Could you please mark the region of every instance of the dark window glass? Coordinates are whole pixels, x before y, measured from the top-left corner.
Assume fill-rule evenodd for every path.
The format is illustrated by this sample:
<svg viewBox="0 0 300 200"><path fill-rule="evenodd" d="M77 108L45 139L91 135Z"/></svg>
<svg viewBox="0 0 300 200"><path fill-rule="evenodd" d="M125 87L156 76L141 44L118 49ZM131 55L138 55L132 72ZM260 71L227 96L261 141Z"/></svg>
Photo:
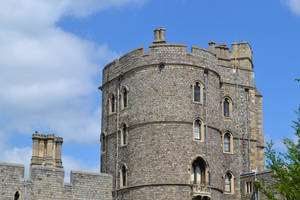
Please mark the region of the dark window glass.
<svg viewBox="0 0 300 200"><path fill-rule="evenodd" d="M122 166L122 186L126 186L126 177L127 179L126 174L126 170L125 166Z"/></svg>
<svg viewBox="0 0 300 200"><path fill-rule="evenodd" d="M127 144L127 129L126 125L123 125L123 143L124 145Z"/></svg>
<svg viewBox="0 0 300 200"><path fill-rule="evenodd" d="M20 195L19 196L19 192L17 191L14 196L14 200L18 200Z"/></svg>
<svg viewBox="0 0 300 200"><path fill-rule="evenodd" d="M123 105L125 109L127 106L127 91L125 88L123 91Z"/></svg>
<svg viewBox="0 0 300 200"><path fill-rule="evenodd" d="M115 112L115 99L114 94L111 99L111 111L114 112Z"/></svg>
<svg viewBox="0 0 300 200"><path fill-rule="evenodd" d="M226 98L224 101L224 115L225 117L229 117L229 99Z"/></svg>
<svg viewBox="0 0 300 200"><path fill-rule="evenodd" d="M197 82L194 86L194 101L196 102L200 102L200 84Z"/></svg>
<svg viewBox="0 0 300 200"><path fill-rule="evenodd" d="M102 152L106 151L105 150L105 139L106 139L104 135L102 137L102 144L101 142Z"/></svg>
<svg viewBox="0 0 300 200"><path fill-rule="evenodd" d="M230 136L228 133L224 135L224 151L226 152L230 152L231 148L230 150Z"/></svg>

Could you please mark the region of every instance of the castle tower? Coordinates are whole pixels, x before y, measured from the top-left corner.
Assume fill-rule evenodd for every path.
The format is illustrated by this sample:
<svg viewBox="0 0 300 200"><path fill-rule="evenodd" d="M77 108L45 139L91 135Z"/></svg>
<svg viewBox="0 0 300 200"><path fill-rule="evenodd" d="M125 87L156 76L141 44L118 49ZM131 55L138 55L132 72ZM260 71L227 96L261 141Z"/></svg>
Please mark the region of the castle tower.
<svg viewBox="0 0 300 200"><path fill-rule="evenodd" d="M165 43L165 29L161 28L154 31L154 40L147 53L144 47L137 48L105 66L103 70L102 90L101 163L101 172L112 174L114 178L113 193L115 199L173 200L208 199L221 200L228 199L240 199L240 173L264 169L262 113L262 97L254 83L254 75L252 59L252 50L247 42L233 43L230 50L226 44L217 45L213 42L209 42L209 50L193 46L188 53L185 44Z"/></svg>
<svg viewBox="0 0 300 200"><path fill-rule="evenodd" d="M61 156L61 153L63 140L61 137L57 137L53 134L43 135L45 134L40 134L36 133L32 135L33 145L31 164L31 166L46 166L50 167L63 168Z"/></svg>

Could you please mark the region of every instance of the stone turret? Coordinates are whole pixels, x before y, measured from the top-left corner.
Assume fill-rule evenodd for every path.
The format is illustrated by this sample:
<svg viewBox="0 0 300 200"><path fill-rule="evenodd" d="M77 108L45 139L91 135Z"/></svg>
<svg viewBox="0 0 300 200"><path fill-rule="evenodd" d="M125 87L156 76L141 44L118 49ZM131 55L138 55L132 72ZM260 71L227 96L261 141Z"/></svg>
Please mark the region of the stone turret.
<svg viewBox="0 0 300 200"><path fill-rule="evenodd" d="M260 170L264 168L263 149L263 139L262 102L254 82L254 73L252 63L252 52L249 44L245 42L233 43L230 48L225 44L209 43L209 49L193 46L188 50L186 44L170 43L165 43L165 29L158 28L154 30L154 42L150 44L148 52L142 47L136 48L110 63L103 70L101 91L102 89L101 160L101 172L113 174L113 193L116 199L129 199L159 200L178 199L182 200L191 199L240 200L240 172L244 173L251 172L255 169Z"/></svg>
<svg viewBox="0 0 300 200"><path fill-rule="evenodd" d="M35 166L39 165L44 166L59 168L63 168L61 156L61 152L62 148L63 138L59 137L57 137L53 134L43 135L45 134L40 134L36 133L32 135L33 145L31 164L31 166Z"/></svg>

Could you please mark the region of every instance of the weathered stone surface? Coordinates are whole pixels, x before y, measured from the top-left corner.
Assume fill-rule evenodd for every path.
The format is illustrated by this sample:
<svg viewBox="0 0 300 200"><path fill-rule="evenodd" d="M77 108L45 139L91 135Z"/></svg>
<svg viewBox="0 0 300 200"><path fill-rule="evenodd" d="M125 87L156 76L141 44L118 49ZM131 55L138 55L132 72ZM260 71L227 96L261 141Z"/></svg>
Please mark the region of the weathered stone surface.
<svg viewBox="0 0 300 200"><path fill-rule="evenodd" d="M258 91L254 83L254 75L251 49L247 42L233 43L231 52L226 45L215 45L211 42L210 51L197 47L192 47L191 52L187 52L185 44L154 43L149 46L149 52L146 52L144 47L137 48L109 64L103 69L102 94L102 133L105 137L106 146L101 153L101 171L114 175L114 189L116 188L121 199L192 199L193 192L190 178L192 161L199 157L204 158L208 166L208 172L206 176L206 183L210 190L211 199L240 199L239 173L264 169L263 148L262 107L261 95L257 95ZM113 113L109 113L109 98L112 93L117 97L118 91L124 86L128 88L128 107ZM207 126L205 140L196 142L193 138L193 121L199 117ZM193 93L192 86L197 80L204 85L203 103L196 103L192 101ZM223 153L223 146L222 137L226 130L233 134L233 145L234 149L232 154ZM234 177L234 192L230 194L224 194L223 177L228 170ZM232 114L230 118L224 118L222 114L222 98L228 96L233 102ZM117 130L124 122L128 128L128 142L127 146L121 146L120 133L117 140ZM123 164L127 169L127 187L120 187L120 175L119 170Z"/></svg>
<svg viewBox="0 0 300 200"><path fill-rule="evenodd" d="M85 199L94 200L112 200L112 176L104 173L92 173L76 171L71 171L71 179L70 183L64 183L64 171L62 168L58 168L41 166L31 166L30 176L28 180L24 180L24 166L20 165L5 163L0 163L0 200L9 200L14 199L15 192L19 192L20 195L19 200L51 200L49 199L58 200L67 200L72 199L81 200Z"/></svg>

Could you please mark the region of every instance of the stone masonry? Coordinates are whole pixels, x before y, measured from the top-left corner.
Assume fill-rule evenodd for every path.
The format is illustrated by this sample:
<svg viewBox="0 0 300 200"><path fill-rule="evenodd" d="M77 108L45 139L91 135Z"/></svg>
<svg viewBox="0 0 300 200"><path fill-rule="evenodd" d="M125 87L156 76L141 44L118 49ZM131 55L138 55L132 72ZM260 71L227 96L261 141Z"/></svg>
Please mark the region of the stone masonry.
<svg viewBox="0 0 300 200"><path fill-rule="evenodd" d="M231 50L224 44L217 45L213 42L209 42L209 50L194 46L189 53L185 44L165 43L165 29L161 28L154 31L154 42L149 47L149 53L143 47L139 47L108 64L103 70L102 86L98 88L102 90L101 172L113 175L113 195L115 199L174 200L203 199L224 200L241 199L240 186L240 174L255 171L263 170L265 166L264 155L264 142L262 112L262 96L255 86L251 46L246 42L231 43ZM205 177L200 187L191 183L192 164L197 159L203 160L205 167ZM193 131L193 123L197 118L204 123L204 140L194 140ZM233 151L229 153L223 153L223 137L226 132L230 132L233 138L232 142ZM201 102L193 102L193 86L196 82L200 82L202 86ZM224 191L224 177L227 171L231 173L233 182L232 189L230 193ZM223 117L223 101L225 97L232 101L230 117ZM122 145L121 127L124 123L127 128L127 143ZM127 88L128 94L126 108L122 108L122 88ZM123 165L126 169L126 185L121 184L123 179L121 171ZM116 106L112 113L111 107L112 102Z"/></svg>
<svg viewBox="0 0 300 200"><path fill-rule="evenodd" d="M47 135L39 134L33 134L33 148L29 179L24 179L24 165L5 163L0 163L0 200L12 200L16 199L21 200L90 200L112 200L112 176L108 174L76 171L71 171L70 176L70 183L64 183L64 172L61 160L61 150L62 138L56 137L52 134Z"/></svg>

